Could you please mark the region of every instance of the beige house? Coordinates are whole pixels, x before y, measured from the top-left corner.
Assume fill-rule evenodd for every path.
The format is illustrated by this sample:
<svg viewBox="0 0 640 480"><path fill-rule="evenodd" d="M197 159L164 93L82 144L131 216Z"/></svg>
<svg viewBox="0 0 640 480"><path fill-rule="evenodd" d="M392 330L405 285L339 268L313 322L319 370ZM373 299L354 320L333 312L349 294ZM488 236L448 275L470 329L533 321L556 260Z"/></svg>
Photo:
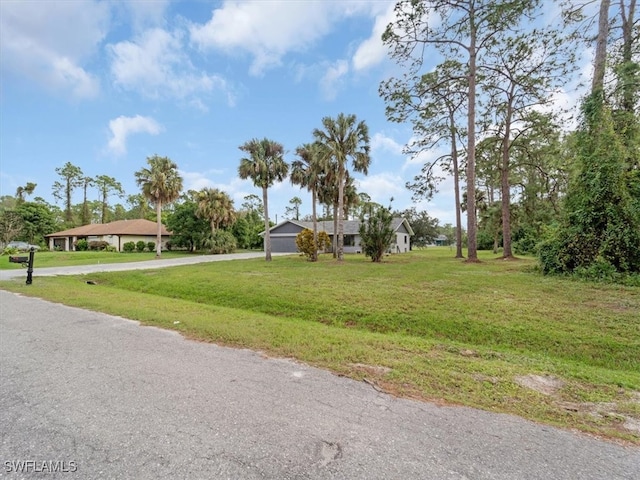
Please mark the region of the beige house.
<svg viewBox="0 0 640 480"><path fill-rule="evenodd" d="M50 250L58 249L66 251L75 250L75 243L82 239L89 241L106 241L119 251L123 251L123 245L128 242L137 242L141 240L145 242L157 242L157 223L144 219L136 219L134 220L121 220L103 224L90 224L50 234L45 236ZM166 250L166 242L170 239L171 233L162 224L162 248Z"/></svg>

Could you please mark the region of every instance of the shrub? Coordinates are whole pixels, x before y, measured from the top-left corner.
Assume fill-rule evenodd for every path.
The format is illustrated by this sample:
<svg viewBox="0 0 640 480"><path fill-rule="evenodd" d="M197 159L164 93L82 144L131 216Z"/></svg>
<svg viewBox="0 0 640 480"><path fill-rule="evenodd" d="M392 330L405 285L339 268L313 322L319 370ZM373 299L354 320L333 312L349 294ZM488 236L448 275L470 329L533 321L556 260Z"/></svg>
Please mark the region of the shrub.
<svg viewBox="0 0 640 480"><path fill-rule="evenodd" d="M89 248L89 242L85 239L81 239L76 241L75 246L75 250L78 251L87 251Z"/></svg>
<svg viewBox="0 0 640 480"><path fill-rule="evenodd" d="M330 236L324 231L318 232L318 244L316 249L314 249L313 240L313 231L310 229L303 229L296 237L296 244L298 251L305 255L311 261L314 257L314 250L322 250L329 247L331 244Z"/></svg>
<svg viewBox="0 0 640 480"><path fill-rule="evenodd" d="M146 243L143 241L141 240L136 243L136 249L138 252L142 252L144 251L146 247Z"/></svg>
<svg viewBox="0 0 640 480"><path fill-rule="evenodd" d="M150 242L147 242L147 248L149 252L154 252L155 250L156 243L152 241L148 241Z"/></svg>
<svg viewBox="0 0 640 480"><path fill-rule="evenodd" d="M101 251L106 249L109 245L110 244L106 241L90 241L89 244L89 249L93 251Z"/></svg>
<svg viewBox="0 0 640 480"><path fill-rule="evenodd" d="M14 255L18 253L18 249L14 247L5 247L2 253L2 255Z"/></svg>
<svg viewBox="0 0 640 480"><path fill-rule="evenodd" d="M135 251L136 247L136 244L132 241L131 241L123 244L123 251L127 253L131 253Z"/></svg>
<svg viewBox="0 0 640 480"><path fill-rule="evenodd" d="M210 248L211 253L217 254L232 253L237 247L237 242L235 238L232 233L224 230L216 230L215 234L209 239L208 244Z"/></svg>
<svg viewBox="0 0 640 480"><path fill-rule="evenodd" d="M361 244L364 254L372 259L373 262L380 262L384 254L390 247L393 242L395 235L391 227L392 219L390 208L380 207L370 207L367 217L362 217L359 232L361 239Z"/></svg>
<svg viewBox="0 0 640 480"><path fill-rule="evenodd" d="M105 249L106 252L117 252L117 248L113 245L108 245Z"/></svg>

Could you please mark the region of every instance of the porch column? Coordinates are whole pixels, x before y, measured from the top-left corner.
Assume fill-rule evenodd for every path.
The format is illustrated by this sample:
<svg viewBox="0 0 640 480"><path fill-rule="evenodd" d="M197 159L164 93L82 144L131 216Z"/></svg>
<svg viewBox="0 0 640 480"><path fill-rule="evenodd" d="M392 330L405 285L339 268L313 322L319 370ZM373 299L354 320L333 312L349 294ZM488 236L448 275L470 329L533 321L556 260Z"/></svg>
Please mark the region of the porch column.
<svg viewBox="0 0 640 480"><path fill-rule="evenodd" d="M54 239L53 237L49 237L49 250L52 251L54 250Z"/></svg>
<svg viewBox="0 0 640 480"><path fill-rule="evenodd" d="M64 240L64 251L69 251L69 237L65 237Z"/></svg>
<svg viewBox="0 0 640 480"><path fill-rule="evenodd" d="M72 241L72 250L75 251L75 245L77 241L77 236L73 236Z"/></svg>

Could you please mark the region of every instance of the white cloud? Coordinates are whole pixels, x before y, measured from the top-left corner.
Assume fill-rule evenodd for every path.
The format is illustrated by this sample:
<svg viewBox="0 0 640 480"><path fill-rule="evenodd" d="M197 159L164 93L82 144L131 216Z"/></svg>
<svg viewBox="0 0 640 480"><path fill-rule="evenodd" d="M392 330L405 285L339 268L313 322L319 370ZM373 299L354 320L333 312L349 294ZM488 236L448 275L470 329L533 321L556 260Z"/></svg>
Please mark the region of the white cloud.
<svg viewBox="0 0 640 480"><path fill-rule="evenodd" d="M395 18L394 10L395 4L391 2L387 8L376 16L373 29L370 37L359 45L352 59L353 69L359 71L370 68L380 63L386 58L388 50L384 45L381 38L388 24L392 22Z"/></svg>
<svg viewBox="0 0 640 480"><path fill-rule="evenodd" d="M404 146L398 143L392 138L387 136L381 132L376 132L371 139L371 148L373 152L380 151L386 151L390 153L398 155L402 154Z"/></svg>
<svg viewBox="0 0 640 480"><path fill-rule="evenodd" d="M126 153L126 143L128 135L139 133L147 133L153 135L157 135L164 129L153 118L137 115L134 117L129 117L121 116L108 122L112 137L108 143L108 149L116 155L122 155Z"/></svg>
<svg viewBox="0 0 640 480"><path fill-rule="evenodd" d="M331 26L330 15L337 2L244 1L225 1L221 8L213 10L211 19L205 25L192 25L190 30L192 42L204 49L214 48L229 52L240 50L250 53L254 59L250 70L252 74L260 75L267 68L279 65L282 57L289 51L301 51L328 32Z"/></svg>
<svg viewBox="0 0 640 480"><path fill-rule="evenodd" d="M349 69L348 61L343 60L339 60L328 66L326 71L320 82L321 89L326 100L332 100L336 97L344 76L348 73Z"/></svg>
<svg viewBox="0 0 640 480"><path fill-rule="evenodd" d="M178 31L171 33L159 28L146 31L134 41L126 41L108 46L112 59L111 70L115 83L126 89L137 91L150 98L166 97L189 100L191 104L201 109L207 108L198 96L220 90L229 93L227 83L222 77L196 71L183 49L182 35Z"/></svg>
<svg viewBox="0 0 640 480"><path fill-rule="evenodd" d="M369 194L372 200L385 206L389 204L390 198L401 194L405 192L405 182L401 176L392 173L384 172L382 173L368 176L361 179L356 179L355 181L358 192L363 192Z"/></svg>
<svg viewBox="0 0 640 480"><path fill-rule="evenodd" d="M82 63L92 56L107 33L110 14L107 2L90 1L78 2L35 2L1 1L0 6L0 61L3 67L16 74L25 77L50 89L70 92L75 98L85 98L95 96L99 91L99 83L97 78L83 68Z"/></svg>
<svg viewBox="0 0 640 480"><path fill-rule="evenodd" d="M328 34L336 23L350 17L363 15L372 16L379 12L381 7L386 8L389 3L375 0L313 1L261 0L226 0L220 8L214 9L210 20L203 25L193 24L190 29L191 41L203 49L215 49L233 54L239 51L249 53L253 58L249 73L260 76L265 70L280 65L282 59L288 52L303 52L320 39Z"/></svg>

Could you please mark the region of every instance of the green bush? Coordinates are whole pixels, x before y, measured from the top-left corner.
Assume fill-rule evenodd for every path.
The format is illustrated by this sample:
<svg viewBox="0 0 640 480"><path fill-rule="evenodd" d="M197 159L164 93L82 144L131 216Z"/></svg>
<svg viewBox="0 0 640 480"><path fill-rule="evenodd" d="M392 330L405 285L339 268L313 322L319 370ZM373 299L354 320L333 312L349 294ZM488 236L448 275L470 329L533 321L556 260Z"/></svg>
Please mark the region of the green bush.
<svg viewBox="0 0 640 480"><path fill-rule="evenodd" d="M2 253L2 255L14 255L18 253L19 253L18 249L14 247L5 247Z"/></svg>
<svg viewBox="0 0 640 480"><path fill-rule="evenodd" d="M211 253L218 254L232 253L237 247L237 243L236 239L231 232L223 230L216 230L215 234L211 237L207 243L210 249Z"/></svg>
<svg viewBox="0 0 640 480"><path fill-rule="evenodd" d="M102 251L106 249L110 244L106 241L90 241L88 245L89 245L89 250L96 251Z"/></svg>
<svg viewBox="0 0 640 480"><path fill-rule="evenodd" d="M89 250L89 242L85 239L81 239L76 241L75 246L75 250L78 251L85 251Z"/></svg>
<svg viewBox="0 0 640 480"><path fill-rule="evenodd" d="M322 251L331 246L331 241L328 234L324 231L319 231L317 240L318 244L316 249L314 249L313 240L313 231L310 229L303 229L296 237L296 244L298 251L305 255L310 260L314 260L314 250L318 250Z"/></svg>
<svg viewBox="0 0 640 480"><path fill-rule="evenodd" d="M390 208L378 207L370 207L367 215L362 217L359 232L361 239L361 246L364 254L374 262L380 262L385 252L388 251L393 242L395 235L391 227L392 219Z"/></svg>
<svg viewBox="0 0 640 480"><path fill-rule="evenodd" d="M155 250L156 243L152 241L148 241L150 242L147 242L147 248L149 252L154 252Z"/></svg>
<svg viewBox="0 0 640 480"><path fill-rule="evenodd" d="M131 241L123 244L123 251L127 253L131 253L135 251L136 247L136 246L135 242Z"/></svg>
<svg viewBox="0 0 640 480"><path fill-rule="evenodd" d="M140 240L136 242L136 250L141 253L142 251L143 253L146 247L146 243L144 241Z"/></svg>
<svg viewBox="0 0 640 480"><path fill-rule="evenodd" d="M117 252L117 248L116 247L112 245L108 245L105 249L106 252Z"/></svg>

